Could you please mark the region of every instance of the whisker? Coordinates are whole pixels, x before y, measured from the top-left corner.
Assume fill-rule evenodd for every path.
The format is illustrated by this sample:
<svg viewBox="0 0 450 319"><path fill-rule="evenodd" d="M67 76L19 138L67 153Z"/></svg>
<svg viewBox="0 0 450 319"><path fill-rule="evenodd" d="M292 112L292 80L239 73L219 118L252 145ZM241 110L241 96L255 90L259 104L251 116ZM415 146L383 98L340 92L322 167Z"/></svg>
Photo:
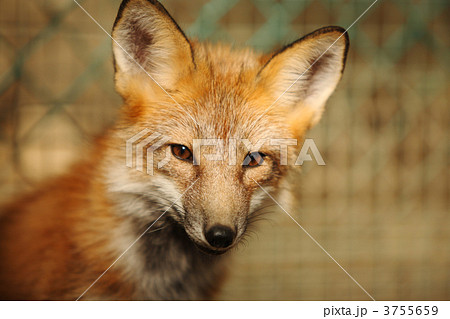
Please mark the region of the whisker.
<svg viewBox="0 0 450 319"><path fill-rule="evenodd" d="M269 204L265 206L259 208L250 214L252 215L258 212L270 207L277 206L276 204L272 203L273 204Z"/></svg>
<svg viewBox="0 0 450 319"><path fill-rule="evenodd" d="M164 229L168 227L170 225L168 224L164 226L153 230L148 231L146 234L148 235L148 234L156 232Z"/></svg>
<svg viewBox="0 0 450 319"><path fill-rule="evenodd" d="M162 209L168 207L166 206L171 206L172 209L177 208L183 214L185 213L184 208L178 204L169 199L166 198L155 194L149 195L145 193L125 193L127 194L136 196L136 201L142 199L147 200L145 201L149 202L154 205L160 206ZM155 198L159 199L167 203L168 204L164 204L159 202L155 200Z"/></svg>

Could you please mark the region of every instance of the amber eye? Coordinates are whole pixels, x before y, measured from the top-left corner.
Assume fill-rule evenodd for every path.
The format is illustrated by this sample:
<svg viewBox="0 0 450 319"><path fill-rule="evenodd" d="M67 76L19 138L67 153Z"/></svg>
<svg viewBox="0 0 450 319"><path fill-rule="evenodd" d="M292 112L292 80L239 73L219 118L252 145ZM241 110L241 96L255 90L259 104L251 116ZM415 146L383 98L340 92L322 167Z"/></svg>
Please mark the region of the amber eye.
<svg viewBox="0 0 450 319"><path fill-rule="evenodd" d="M263 153L257 152L251 152L246 156L242 165L244 166L251 167L256 167L262 165L262 164L264 161L264 157L267 156Z"/></svg>
<svg viewBox="0 0 450 319"><path fill-rule="evenodd" d="M191 150L187 147L183 145L177 144L172 144L171 147L172 154L177 158L181 160L188 161L192 161L193 158Z"/></svg>

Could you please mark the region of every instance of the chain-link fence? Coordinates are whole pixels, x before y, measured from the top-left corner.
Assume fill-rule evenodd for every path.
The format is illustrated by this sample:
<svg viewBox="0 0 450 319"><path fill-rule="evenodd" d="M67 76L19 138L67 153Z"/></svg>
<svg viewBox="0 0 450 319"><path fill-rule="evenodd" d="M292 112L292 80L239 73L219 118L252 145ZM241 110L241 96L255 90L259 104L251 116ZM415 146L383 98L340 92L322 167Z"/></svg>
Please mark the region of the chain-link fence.
<svg viewBox="0 0 450 319"><path fill-rule="evenodd" d="M324 119L307 136L314 138L327 166L305 165L301 185L296 192L299 202L293 214L329 253L377 299L450 299L449 181L448 176L449 154L449 2L445 0L380 0L349 29L351 47L343 80L328 103ZM0 0L0 147L1 153L0 182L1 200L7 200L13 194L30 188L45 177L62 172L82 154L83 144L113 122L121 99L113 90L111 39L71 0ZM220 295L220 299L368 299L364 293L307 235L280 210L268 217L270 221L261 223L256 235L234 253L230 277ZM170 0L162 2L188 35L212 41L226 41L238 46L248 45L267 52L322 26L337 25L348 27L372 4L372 0ZM111 29L120 0L87 0L79 2L107 31Z"/></svg>

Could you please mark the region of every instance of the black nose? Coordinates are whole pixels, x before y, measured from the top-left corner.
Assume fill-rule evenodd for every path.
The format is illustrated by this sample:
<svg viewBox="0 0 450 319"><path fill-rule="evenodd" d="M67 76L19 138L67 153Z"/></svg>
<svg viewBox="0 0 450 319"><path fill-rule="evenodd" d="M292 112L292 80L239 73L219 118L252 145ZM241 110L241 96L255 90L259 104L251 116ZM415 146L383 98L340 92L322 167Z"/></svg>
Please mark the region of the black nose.
<svg viewBox="0 0 450 319"><path fill-rule="evenodd" d="M234 239L235 233L230 227L228 227L220 225L217 225L213 226L207 231L205 236L207 240L210 245L216 248L225 248L231 245Z"/></svg>

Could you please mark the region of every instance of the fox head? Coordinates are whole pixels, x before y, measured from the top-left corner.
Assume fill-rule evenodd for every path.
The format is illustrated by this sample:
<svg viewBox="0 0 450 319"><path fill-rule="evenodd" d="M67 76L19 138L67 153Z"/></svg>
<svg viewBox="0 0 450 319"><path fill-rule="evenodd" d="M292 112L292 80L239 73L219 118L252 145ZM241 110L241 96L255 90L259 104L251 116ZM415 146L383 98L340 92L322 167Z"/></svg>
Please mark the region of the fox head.
<svg viewBox="0 0 450 319"><path fill-rule="evenodd" d="M223 253L238 243L255 213L269 194L275 194L300 146L288 146L281 142L287 139L302 140L306 131L319 121L326 102L340 80L344 68L348 46L348 37L344 29L337 27L326 27L311 33L270 55L259 54L250 49L233 49L228 46L190 41L161 4L153 0L126 0L121 4L113 29L113 45L116 89L124 100L121 118L111 136L108 159L105 172L109 182L109 190L122 212L148 224L164 212L171 221L180 226L197 246L209 253ZM136 165L137 170L126 166L126 150L135 152L130 166ZM282 149L287 150L287 159L283 157Z"/></svg>

